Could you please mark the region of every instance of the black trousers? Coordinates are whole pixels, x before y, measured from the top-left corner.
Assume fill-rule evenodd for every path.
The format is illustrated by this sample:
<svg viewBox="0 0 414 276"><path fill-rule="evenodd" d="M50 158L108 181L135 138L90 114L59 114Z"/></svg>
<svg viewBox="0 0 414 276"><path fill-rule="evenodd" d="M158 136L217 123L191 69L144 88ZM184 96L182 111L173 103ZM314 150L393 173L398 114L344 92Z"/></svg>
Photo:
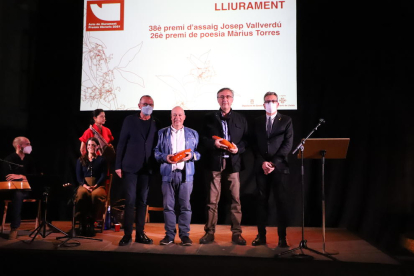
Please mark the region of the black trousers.
<svg viewBox="0 0 414 276"><path fill-rule="evenodd" d="M144 232L145 219L147 203L147 199L149 188L149 181L150 175L146 170L142 170L136 173L124 172L123 178L123 182L125 195L125 202L124 225L124 235L131 235L133 231L133 224L135 219L136 225L136 235L141 234ZM135 218L134 217L134 208L136 212Z"/></svg>
<svg viewBox="0 0 414 276"><path fill-rule="evenodd" d="M264 236L266 235L266 229L268 217L269 196L270 196L272 189L276 208L277 220L278 232L279 238L286 238L287 216L287 192L288 174L284 174L278 173L274 171L268 175L265 175L262 170L261 173L256 173L256 180L258 193L257 216L257 221L258 231L259 235Z"/></svg>

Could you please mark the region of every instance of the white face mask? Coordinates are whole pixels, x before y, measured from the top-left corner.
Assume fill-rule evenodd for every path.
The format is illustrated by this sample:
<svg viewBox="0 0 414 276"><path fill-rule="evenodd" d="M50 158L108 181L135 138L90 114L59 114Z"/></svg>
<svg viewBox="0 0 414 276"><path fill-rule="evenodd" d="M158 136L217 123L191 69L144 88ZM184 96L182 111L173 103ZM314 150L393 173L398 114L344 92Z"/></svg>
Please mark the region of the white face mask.
<svg viewBox="0 0 414 276"><path fill-rule="evenodd" d="M30 154L32 150L32 146L30 145L25 147L24 146L23 153L27 154Z"/></svg>
<svg viewBox="0 0 414 276"><path fill-rule="evenodd" d="M276 112L277 110L277 108L276 103L265 103L265 108L266 112L272 114Z"/></svg>
<svg viewBox="0 0 414 276"><path fill-rule="evenodd" d="M141 109L141 110L143 113L143 114L147 116L152 114L153 108L149 105L145 106L144 105Z"/></svg>

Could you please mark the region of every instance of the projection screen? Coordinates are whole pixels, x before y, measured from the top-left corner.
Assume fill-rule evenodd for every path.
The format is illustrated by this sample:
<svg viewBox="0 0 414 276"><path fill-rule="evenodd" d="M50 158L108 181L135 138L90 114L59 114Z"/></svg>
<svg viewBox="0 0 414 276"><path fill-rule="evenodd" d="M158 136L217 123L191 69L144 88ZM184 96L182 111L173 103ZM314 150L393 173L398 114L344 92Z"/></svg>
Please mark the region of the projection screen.
<svg viewBox="0 0 414 276"><path fill-rule="evenodd" d="M156 110L169 110L178 104L186 110L214 110L218 108L216 94L219 89L228 87L234 90L233 110L250 110L263 109L263 96L266 91L278 92L280 105L278 109L297 109L296 52L296 0L251 2L224 2L209 0L196 1L184 0L119 0L97 1L84 1L84 28L81 97L80 110L92 110L99 108L106 110L136 110L141 95L152 95Z"/></svg>

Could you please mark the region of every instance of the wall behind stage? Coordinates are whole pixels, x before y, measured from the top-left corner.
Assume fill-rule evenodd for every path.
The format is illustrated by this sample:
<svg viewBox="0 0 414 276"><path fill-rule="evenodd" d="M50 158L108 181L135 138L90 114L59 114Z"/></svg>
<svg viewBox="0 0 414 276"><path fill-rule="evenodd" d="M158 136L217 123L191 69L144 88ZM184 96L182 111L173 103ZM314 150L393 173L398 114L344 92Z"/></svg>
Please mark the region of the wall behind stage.
<svg viewBox="0 0 414 276"><path fill-rule="evenodd" d="M326 193L327 227L345 227L386 250L397 250L400 236L413 230L414 179L413 175L414 159L414 133L411 123L411 103L408 97L413 90L413 60L412 45L407 44L409 16L413 10L413 3L394 2L386 7L355 4L345 5L330 1L299 1L297 5L298 51L297 55L298 81L298 110L281 112L293 117L296 145L315 125L321 117L327 121L313 137L349 137L351 141L347 160L328 160L326 164ZM33 154L40 168L49 178L52 186L50 215L54 220L67 219L70 212L66 204L69 194L61 187L61 183L74 182L75 162L79 154L79 138L88 125L90 113L79 111L80 102L79 93L81 70L83 1L20 1L6 0L0 2L0 48L0 108L1 137L0 157L4 157L13 151L11 144L14 137L21 135L29 137L33 146ZM320 171L321 167L319 161L305 161L306 226L321 227ZM255 222L255 182L251 170L253 159L251 150L247 150L244 161L247 168L242 174L241 198L243 211L243 224L252 226ZM290 190L290 217L292 226L301 226L300 183L300 161L290 155L291 167ZM198 164L192 201L194 223L205 223L204 208L205 190L202 159ZM107 125L118 138L123 119L132 112L107 112ZM204 111L187 112L186 125L199 130ZM154 205L161 205L158 174L152 183L149 202ZM170 123L168 112L154 111L164 127ZM230 223L223 204L220 209L220 223ZM262 113L258 111L242 111L249 121ZM114 196L121 197L120 184L117 178L114 184ZM262 95L267 91L251 91ZM163 221L155 215L154 221Z"/></svg>

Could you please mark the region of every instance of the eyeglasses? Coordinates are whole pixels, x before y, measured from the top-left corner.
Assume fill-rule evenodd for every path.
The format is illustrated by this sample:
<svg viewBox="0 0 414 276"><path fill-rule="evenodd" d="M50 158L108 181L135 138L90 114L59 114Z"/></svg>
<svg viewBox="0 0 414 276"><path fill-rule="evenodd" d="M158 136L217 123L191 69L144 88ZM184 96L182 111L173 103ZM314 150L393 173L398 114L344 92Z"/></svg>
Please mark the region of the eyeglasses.
<svg viewBox="0 0 414 276"><path fill-rule="evenodd" d="M268 100L266 101L263 102L267 104L270 103L276 103L279 101L277 100Z"/></svg>
<svg viewBox="0 0 414 276"><path fill-rule="evenodd" d="M222 100L226 98L226 99L230 99L234 97L230 95L225 95L227 96L218 96L217 98Z"/></svg>

